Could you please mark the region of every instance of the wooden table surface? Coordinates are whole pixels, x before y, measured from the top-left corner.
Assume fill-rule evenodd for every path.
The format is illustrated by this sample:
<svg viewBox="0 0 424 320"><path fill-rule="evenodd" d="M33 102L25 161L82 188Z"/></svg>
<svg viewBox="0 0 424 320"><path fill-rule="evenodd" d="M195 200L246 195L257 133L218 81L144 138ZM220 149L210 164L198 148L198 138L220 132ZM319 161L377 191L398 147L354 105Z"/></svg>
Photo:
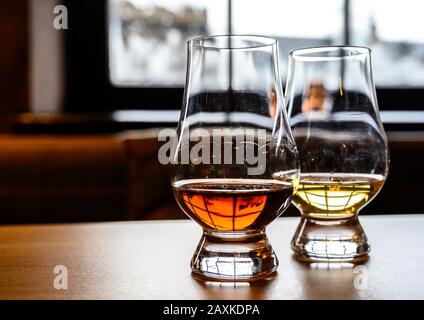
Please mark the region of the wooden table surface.
<svg viewBox="0 0 424 320"><path fill-rule="evenodd" d="M280 261L278 272L268 279L252 283L220 283L199 281L192 277L189 263L202 231L193 221L157 221L51 225L0 226L0 299L424 299L424 215L409 215L361 217L361 221L368 235L372 245L371 257L360 270L347 264L316 264L308 265L298 262L292 257L289 242L298 222L299 218L280 218L269 226L268 234ZM53 284L56 275L53 270L56 265L65 265L68 270L68 290L56 290ZM359 271L362 280L355 288L354 283Z"/></svg>

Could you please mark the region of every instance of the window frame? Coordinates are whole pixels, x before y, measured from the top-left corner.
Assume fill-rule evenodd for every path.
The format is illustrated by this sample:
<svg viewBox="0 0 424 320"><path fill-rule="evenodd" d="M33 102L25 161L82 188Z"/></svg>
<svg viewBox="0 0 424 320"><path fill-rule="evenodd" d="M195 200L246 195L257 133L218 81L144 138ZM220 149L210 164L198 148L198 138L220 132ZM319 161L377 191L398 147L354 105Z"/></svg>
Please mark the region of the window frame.
<svg viewBox="0 0 424 320"><path fill-rule="evenodd" d="M69 11L69 29L65 31L65 93L64 112L83 112L95 113L110 112L120 110L159 110L163 109L176 110L180 109L183 93L183 87L151 87L117 86L111 83L109 72L108 39L108 0L95 0L85 1L63 0ZM377 87L376 92L380 110L424 110L424 87L416 88L385 88ZM350 0L344 0L344 42L348 45L350 41L349 31L350 17ZM232 0L228 0L228 33L231 34L232 26Z"/></svg>
<svg viewBox="0 0 424 320"><path fill-rule="evenodd" d="M108 39L108 27L107 0L96 0L84 1L66 0L65 4L69 13L69 27L65 35L65 65L66 93L64 110L71 112L109 112L124 109L180 109L183 93L183 88L164 88L117 86L110 81L109 72ZM100 25L98 21L104 21Z"/></svg>

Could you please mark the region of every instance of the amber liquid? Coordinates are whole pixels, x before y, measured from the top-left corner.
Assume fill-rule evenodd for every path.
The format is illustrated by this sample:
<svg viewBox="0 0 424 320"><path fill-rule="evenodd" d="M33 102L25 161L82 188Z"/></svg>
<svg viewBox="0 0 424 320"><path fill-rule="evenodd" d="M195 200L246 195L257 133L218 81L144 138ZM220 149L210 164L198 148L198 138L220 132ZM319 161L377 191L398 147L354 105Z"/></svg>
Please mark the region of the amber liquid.
<svg viewBox="0 0 424 320"><path fill-rule="evenodd" d="M307 217L319 219L342 219L352 217L357 214L359 209L372 199L381 188L384 182L384 176L380 175L354 174L344 174L314 173L312 174L301 174L299 186L297 191L293 198L294 204L301 210L303 215Z"/></svg>
<svg viewBox="0 0 424 320"><path fill-rule="evenodd" d="M292 183L273 180L223 179L200 179L198 180L186 180L180 181L173 186L175 196L179 205L186 214L194 220L198 222L203 228L221 231L238 231L262 229L283 212L290 202L293 191Z"/></svg>

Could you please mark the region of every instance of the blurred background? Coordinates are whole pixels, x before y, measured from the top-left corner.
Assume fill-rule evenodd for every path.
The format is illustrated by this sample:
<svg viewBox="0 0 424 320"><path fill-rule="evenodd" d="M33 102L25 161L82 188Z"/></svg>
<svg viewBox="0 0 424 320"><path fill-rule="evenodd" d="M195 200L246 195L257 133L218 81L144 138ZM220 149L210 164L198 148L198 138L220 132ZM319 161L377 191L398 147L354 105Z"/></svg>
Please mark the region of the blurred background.
<svg viewBox="0 0 424 320"><path fill-rule="evenodd" d="M157 134L161 127L176 127L181 106L186 65L186 41L194 36L220 34L258 34L278 38L280 45L280 65L283 82L287 75L287 54L295 48L326 45L357 45L370 47L379 104L384 125L389 138L391 157L391 170L385 186L377 198L363 210L363 214L412 213L423 212L420 192L424 159L424 24L421 16L424 9L424 2L417 0L332 0L322 1L300 0L273 0L103 0L81 1L73 0L14 0L0 3L0 223L27 223L184 218L174 201L167 177L167 168L159 164L157 158ZM291 206L285 215L298 215L297 210Z"/></svg>

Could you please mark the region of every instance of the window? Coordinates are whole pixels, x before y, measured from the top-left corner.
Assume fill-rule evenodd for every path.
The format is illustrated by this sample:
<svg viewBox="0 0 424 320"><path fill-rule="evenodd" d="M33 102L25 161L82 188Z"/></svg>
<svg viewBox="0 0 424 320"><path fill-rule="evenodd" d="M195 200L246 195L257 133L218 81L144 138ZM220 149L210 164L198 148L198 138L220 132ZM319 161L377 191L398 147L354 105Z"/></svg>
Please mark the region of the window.
<svg viewBox="0 0 424 320"><path fill-rule="evenodd" d="M113 84L118 85L127 85L161 87L183 87L186 69L186 42L191 38L202 35L211 34L226 34L228 30L228 14L226 1L218 0L184 0L180 1L170 0L109 0L109 27L110 77Z"/></svg>
<svg viewBox="0 0 424 320"><path fill-rule="evenodd" d="M69 28L67 32L68 111L102 111L124 109L180 109L185 78L186 58L186 41L195 36L215 34L260 34L278 38L280 45L280 66L284 83L287 70L287 54L295 48L325 45L358 45L372 47L374 74L380 108L384 110L424 110L424 36L421 25L420 14L424 8L424 2L420 0L368 0L332 0L320 1L300 0L262 1L246 0L104 0L82 1L68 0L68 9L70 13Z"/></svg>
<svg viewBox="0 0 424 320"><path fill-rule="evenodd" d="M375 81L377 87L391 87L400 88L424 86L424 39L422 14L424 9L424 2L420 0L374 0L364 1L356 0L351 2L351 16L350 31L352 44L366 46L372 48L372 55Z"/></svg>
<svg viewBox="0 0 424 320"><path fill-rule="evenodd" d="M317 46L334 45L342 44L344 42L343 27L343 1L337 0L315 1L306 0L286 1L261 0L259 7L258 2L249 0L233 0L232 20L233 32L236 34L258 34L270 36L279 40L280 70L284 82L287 74L288 58L288 54L296 48ZM317 14L317 12L322 12L322 14Z"/></svg>

